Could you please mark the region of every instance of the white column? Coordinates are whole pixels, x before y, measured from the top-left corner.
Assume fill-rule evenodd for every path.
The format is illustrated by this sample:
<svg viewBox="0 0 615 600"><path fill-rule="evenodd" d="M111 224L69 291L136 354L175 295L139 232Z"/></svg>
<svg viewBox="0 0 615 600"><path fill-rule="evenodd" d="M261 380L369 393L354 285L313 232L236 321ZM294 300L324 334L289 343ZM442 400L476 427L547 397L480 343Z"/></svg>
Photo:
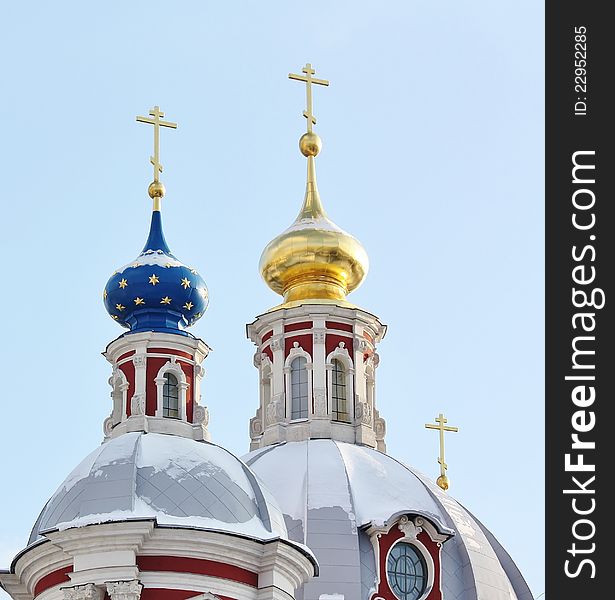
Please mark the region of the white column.
<svg viewBox="0 0 615 600"><path fill-rule="evenodd" d="M326 337L325 318L313 318L313 375L314 417L322 419L328 419L327 402L327 376L325 367L326 355L325 339Z"/></svg>

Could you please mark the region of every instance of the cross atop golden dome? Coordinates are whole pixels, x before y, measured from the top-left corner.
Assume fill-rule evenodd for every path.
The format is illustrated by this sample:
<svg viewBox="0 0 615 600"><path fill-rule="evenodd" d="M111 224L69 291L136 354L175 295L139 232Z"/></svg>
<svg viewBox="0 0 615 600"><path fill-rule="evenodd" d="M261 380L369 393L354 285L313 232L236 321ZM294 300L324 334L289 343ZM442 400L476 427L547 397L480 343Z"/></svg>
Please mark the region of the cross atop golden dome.
<svg viewBox="0 0 615 600"><path fill-rule="evenodd" d="M261 257L259 269L264 280L271 289L285 298L281 308L313 303L326 303L350 306L345 297L361 284L368 270L369 260L364 248L358 240L341 229L328 218L320 199L316 180L315 159L322 147L321 138L312 131L317 119L313 116L312 97L312 84L328 86L330 81L313 78L315 71L309 63L301 70L305 75L289 74L289 78L306 82L307 107L303 114L307 121L307 131L300 139L299 146L302 153L308 160L305 198L299 214L292 225L268 244Z"/></svg>

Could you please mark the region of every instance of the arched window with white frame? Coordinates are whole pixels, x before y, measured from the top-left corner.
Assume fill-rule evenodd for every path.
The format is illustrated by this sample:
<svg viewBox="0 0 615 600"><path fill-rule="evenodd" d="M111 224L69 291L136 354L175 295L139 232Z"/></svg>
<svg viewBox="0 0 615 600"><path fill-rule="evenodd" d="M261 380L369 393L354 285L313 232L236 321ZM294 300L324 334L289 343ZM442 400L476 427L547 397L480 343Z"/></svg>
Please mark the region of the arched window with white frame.
<svg viewBox="0 0 615 600"><path fill-rule="evenodd" d="M355 372L350 354L347 349L345 342L339 342L338 346L326 358L327 383L328 405L332 421L343 423L352 423L354 412L354 374Z"/></svg>
<svg viewBox="0 0 615 600"><path fill-rule="evenodd" d="M338 359L333 359L331 373L331 403L332 419L336 421L346 422L350 422L348 396L347 375L346 370L342 362Z"/></svg>
<svg viewBox="0 0 615 600"><path fill-rule="evenodd" d="M163 416L171 418L180 418L179 401L179 387L177 377L169 372L164 374L165 381L163 385Z"/></svg>
<svg viewBox="0 0 615 600"><path fill-rule="evenodd" d="M157 388L157 404L155 416L174 419L187 420L186 411L186 399L188 386L188 382L180 364L176 360L172 359L161 367L155 380Z"/></svg>
<svg viewBox="0 0 615 600"><path fill-rule="evenodd" d="M290 368L290 381L291 403L291 420L304 419L308 417L308 381L307 362L306 358L302 356L298 356L291 361Z"/></svg>

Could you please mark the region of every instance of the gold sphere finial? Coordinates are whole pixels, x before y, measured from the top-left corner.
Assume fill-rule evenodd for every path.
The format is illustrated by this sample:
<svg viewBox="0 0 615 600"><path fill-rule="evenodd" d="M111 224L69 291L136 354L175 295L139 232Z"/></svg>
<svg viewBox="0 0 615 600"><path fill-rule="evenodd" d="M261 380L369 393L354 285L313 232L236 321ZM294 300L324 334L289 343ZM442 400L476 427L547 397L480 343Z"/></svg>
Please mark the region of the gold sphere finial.
<svg viewBox="0 0 615 600"><path fill-rule="evenodd" d="M447 475L441 475L437 478L436 482L439 487L443 490L446 491L449 489L450 485L450 481Z"/></svg>
<svg viewBox="0 0 615 600"><path fill-rule="evenodd" d="M299 147L302 154L306 157L313 157L317 156L320 152L322 148L322 140L316 133L312 132L307 132L300 137L299 143Z"/></svg>
<svg viewBox="0 0 615 600"><path fill-rule="evenodd" d="M153 199L160 198L164 197L166 190L164 184L160 181L154 181L148 186L148 192L149 196Z"/></svg>

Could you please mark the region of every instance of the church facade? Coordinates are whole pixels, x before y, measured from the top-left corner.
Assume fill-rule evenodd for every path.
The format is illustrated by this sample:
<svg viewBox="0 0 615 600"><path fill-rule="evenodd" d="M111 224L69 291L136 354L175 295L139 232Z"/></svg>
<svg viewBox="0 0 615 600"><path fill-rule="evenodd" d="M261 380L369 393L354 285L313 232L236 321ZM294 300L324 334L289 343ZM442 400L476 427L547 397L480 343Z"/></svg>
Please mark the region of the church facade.
<svg viewBox="0 0 615 600"><path fill-rule="evenodd" d="M307 130L298 144L307 161L306 197L294 223L264 248L259 267L266 284L283 298L282 303L259 315L246 329L255 348L254 365L258 371L258 407L249 424L250 452L240 459L210 440L208 408L200 404L200 388L209 347L187 330L207 311L208 290L197 270L175 258L162 234L161 201L166 192L160 179L159 128L174 128L157 106L138 120L154 126L154 179L148 190L153 206L149 238L138 258L113 272L102 293L106 310L127 332L109 344L104 354L111 367L112 410L103 425L104 442L79 464L42 509L26 546L0 576L1 586L16 600L532 600L532 595L516 565L489 530L448 494L444 469L437 484L385 452L386 423L377 408L376 375L379 359L377 349L387 330L376 315L352 304L346 297L364 281L369 259L361 243L328 219L318 192L315 161L322 144L313 128L312 85L327 85L308 64L294 79L307 84Z"/></svg>

